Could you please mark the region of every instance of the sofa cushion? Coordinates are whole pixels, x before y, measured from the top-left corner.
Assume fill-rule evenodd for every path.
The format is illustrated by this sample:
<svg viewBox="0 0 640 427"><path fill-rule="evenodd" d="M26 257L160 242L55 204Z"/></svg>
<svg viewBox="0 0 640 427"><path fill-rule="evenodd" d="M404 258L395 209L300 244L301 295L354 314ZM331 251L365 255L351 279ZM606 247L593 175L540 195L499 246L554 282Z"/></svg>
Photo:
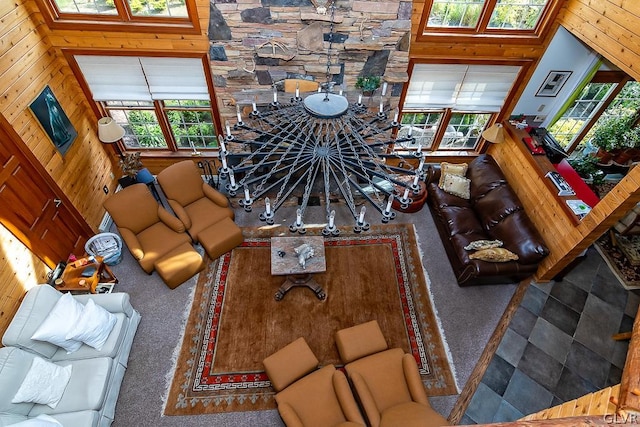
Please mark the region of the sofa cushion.
<svg viewBox="0 0 640 427"><path fill-rule="evenodd" d="M522 206L516 195L510 187L506 185L501 185L490 190L481 197L474 200L474 209L482 225L486 230L490 230L505 218L515 212L523 210Z"/></svg>
<svg viewBox="0 0 640 427"><path fill-rule="evenodd" d="M30 368L32 360L37 356L33 353L14 347L2 347L0 350L0 414L6 413L27 416L35 405L34 403L11 403L19 388L22 382Z"/></svg>
<svg viewBox="0 0 640 427"><path fill-rule="evenodd" d="M503 244L503 242L499 240L489 240L481 239L479 240L475 240L464 246L464 249L468 251L473 250L478 250L494 248L501 247Z"/></svg>
<svg viewBox="0 0 640 427"><path fill-rule="evenodd" d="M80 341L100 351L107 340L111 332L117 321L116 316L99 306L91 299L85 305L79 317L71 329L67 334L65 338Z"/></svg>
<svg viewBox="0 0 640 427"><path fill-rule="evenodd" d="M439 208L446 206L450 206L471 207L470 201L446 192L441 189L434 183L430 183L428 189L429 193L430 203L431 203Z"/></svg>
<svg viewBox="0 0 640 427"><path fill-rule="evenodd" d="M471 253L469 256L470 259L476 259L489 262L500 262L517 261L519 256L506 249L497 247L493 248L482 249L478 251Z"/></svg>
<svg viewBox="0 0 640 427"><path fill-rule="evenodd" d="M444 175L449 174L457 175L463 177L465 176L468 168L468 164L464 163L459 164L455 164L447 162L440 162L440 177L438 185L441 188L443 188L444 180Z"/></svg>
<svg viewBox="0 0 640 427"><path fill-rule="evenodd" d="M471 181L470 191L472 200L478 199L494 188L505 185L507 182L501 170L493 158L485 154L479 156L469 164L469 168L467 172L467 176Z"/></svg>
<svg viewBox="0 0 640 427"><path fill-rule="evenodd" d="M28 291L3 336L2 341L3 345L8 346L14 346L29 350L39 354L48 359L52 357L60 347L48 342L33 340L31 338L34 333L42 323L62 295L63 294L48 285L39 285L32 288Z"/></svg>
<svg viewBox="0 0 640 427"><path fill-rule="evenodd" d="M43 321L31 337L34 340L45 341L65 349L67 353L72 353L78 350L81 346L83 342L71 338L67 338L68 333L76 325L83 310L84 306L75 299L69 292L61 296Z"/></svg>
<svg viewBox="0 0 640 427"><path fill-rule="evenodd" d="M472 234L472 233L484 235L483 229L474 212L473 209L467 207L451 206L447 206L440 209L439 214L447 225L449 236L453 236L457 234Z"/></svg>
<svg viewBox="0 0 640 427"><path fill-rule="evenodd" d="M47 415L43 414L31 419L24 420L16 424L11 424L12 427L62 427L63 425L58 421L52 417Z"/></svg>
<svg viewBox="0 0 640 427"><path fill-rule="evenodd" d="M39 357L35 357L32 361L29 369L26 375L22 380L20 387L11 401L13 403L18 403L31 402L49 406L54 410L61 399L69 381L71 376L72 367L68 366L62 367L50 362L46 361Z"/></svg>
<svg viewBox="0 0 640 427"><path fill-rule="evenodd" d="M490 234L495 238L503 241L505 247L519 256L519 263L526 264L535 264L539 262L548 255L549 251L541 237L524 211L517 211L505 218L498 224L491 229Z"/></svg>
<svg viewBox="0 0 640 427"><path fill-rule="evenodd" d="M98 358L69 361L63 361L56 363L60 366L71 366L72 368L70 380L60 401L54 410L45 405L34 405L28 415L35 416L45 413L52 415L60 413L93 410L99 411L103 408L108 389L110 386L109 381L113 367L113 360L109 358L99 357Z"/></svg>
<svg viewBox="0 0 640 427"><path fill-rule="evenodd" d="M453 195L466 199L470 199L470 180L462 176L451 174L444 174L443 179L442 190Z"/></svg>

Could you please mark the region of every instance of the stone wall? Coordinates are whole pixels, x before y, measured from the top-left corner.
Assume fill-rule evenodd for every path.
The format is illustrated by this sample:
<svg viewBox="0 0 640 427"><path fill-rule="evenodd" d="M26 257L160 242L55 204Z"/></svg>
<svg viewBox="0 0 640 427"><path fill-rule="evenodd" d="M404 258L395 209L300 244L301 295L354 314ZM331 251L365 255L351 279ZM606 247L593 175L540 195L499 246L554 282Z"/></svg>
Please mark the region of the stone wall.
<svg viewBox="0 0 640 427"><path fill-rule="evenodd" d="M355 101L360 91L354 86L359 75L378 75L389 84L384 103L395 108L404 83L408 80L407 69L411 22L412 2L396 0L382 1L352 0L336 0L332 23L330 7L325 15L318 13L314 3L326 4L325 0L211 0L209 30L211 65L216 93L222 118L232 120L235 116L235 104L246 105L256 101L260 104L271 102L274 84L282 91L282 81L287 78L303 78L323 83L327 82L329 36L332 32L330 75L330 81L342 85L350 101ZM380 100L380 88L371 99L377 105Z"/></svg>

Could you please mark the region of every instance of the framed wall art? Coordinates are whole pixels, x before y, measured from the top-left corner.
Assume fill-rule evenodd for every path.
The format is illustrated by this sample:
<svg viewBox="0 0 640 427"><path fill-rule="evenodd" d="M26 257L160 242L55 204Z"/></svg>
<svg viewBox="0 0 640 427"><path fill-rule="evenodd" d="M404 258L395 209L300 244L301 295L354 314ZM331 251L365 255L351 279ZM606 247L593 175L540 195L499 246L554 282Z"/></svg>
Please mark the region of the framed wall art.
<svg viewBox="0 0 640 427"><path fill-rule="evenodd" d="M59 152L63 155L67 152L71 145L77 137L77 132L48 85L42 91L32 102L29 107L32 112Z"/></svg>
<svg viewBox="0 0 640 427"><path fill-rule="evenodd" d="M558 95L563 86L572 74L572 71L550 71L548 75L538 90L535 96L542 97L554 97Z"/></svg>

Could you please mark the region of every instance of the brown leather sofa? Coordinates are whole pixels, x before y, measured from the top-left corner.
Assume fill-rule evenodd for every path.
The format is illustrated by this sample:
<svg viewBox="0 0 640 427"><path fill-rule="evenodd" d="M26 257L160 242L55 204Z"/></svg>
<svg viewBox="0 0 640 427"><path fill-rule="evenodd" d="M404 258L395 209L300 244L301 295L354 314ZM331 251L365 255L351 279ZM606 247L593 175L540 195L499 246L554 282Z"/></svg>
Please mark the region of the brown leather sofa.
<svg viewBox="0 0 640 427"><path fill-rule="evenodd" d="M438 231L459 285L464 286L486 284L497 284L516 283L534 274L540 261L549 254L548 248L526 213L523 206L494 159L484 153L469 163L466 178L470 179L470 199L466 199L447 193L438 186L441 172L440 165L431 165L428 170L427 179L428 202ZM504 242L502 247L518 255L518 261L492 262L468 258L472 252L463 248L472 242L480 240L497 240Z"/></svg>

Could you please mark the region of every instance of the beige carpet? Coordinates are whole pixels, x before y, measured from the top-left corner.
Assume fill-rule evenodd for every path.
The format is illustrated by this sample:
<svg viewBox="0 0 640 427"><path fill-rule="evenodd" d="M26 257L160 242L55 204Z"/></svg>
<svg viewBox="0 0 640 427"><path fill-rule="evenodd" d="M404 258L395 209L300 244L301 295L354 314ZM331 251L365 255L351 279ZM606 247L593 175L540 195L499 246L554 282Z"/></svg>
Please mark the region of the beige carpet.
<svg viewBox="0 0 640 427"><path fill-rule="evenodd" d="M399 224L391 226L375 226L368 232L357 235L345 228L339 236L325 239L327 272L314 276L328 294L326 300L321 301L307 288L294 288L278 303L273 295L285 278L270 275L270 236L292 234L282 229L244 229L245 243L209 265L199 278L165 408L166 415L186 415L276 408L272 390L260 362L267 356L300 336L304 337L323 365L340 363L333 337L336 330L373 319L377 319L391 347L401 347L415 356L429 395L448 395L457 393L453 377L429 296L428 283L421 261L413 225Z"/></svg>

